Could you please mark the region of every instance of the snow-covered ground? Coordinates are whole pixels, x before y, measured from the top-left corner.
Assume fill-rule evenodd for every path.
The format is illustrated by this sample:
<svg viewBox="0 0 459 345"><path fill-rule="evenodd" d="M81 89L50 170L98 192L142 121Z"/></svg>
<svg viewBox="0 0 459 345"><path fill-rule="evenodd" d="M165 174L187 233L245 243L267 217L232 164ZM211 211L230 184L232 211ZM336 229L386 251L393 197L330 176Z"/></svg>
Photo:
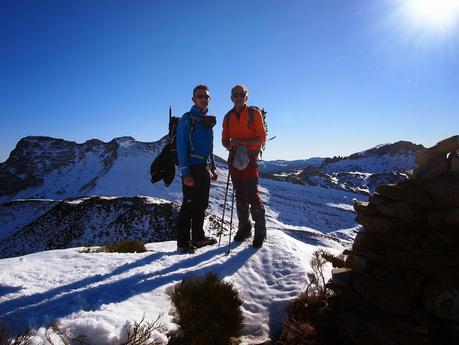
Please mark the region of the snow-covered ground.
<svg viewBox="0 0 459 345"><path fill-rule="evenodd" d="M236 286L244 299L243 311L245 316L244 343L249 344L267 340L280 329L287 304L306 288L311 254L321 247L336 253L342 251L346 245L350 245L357 229L352 208L353 200L365 198L356 193L320 186L299 185L281 181L260 179L260 195L266 207L268 237L263 248L257 251L251 247L249 242L234 246L230 255L225 255L227 238L222 239L225 246L201 248L195 255L177 255L175 242L148 243L148 253L134 254L84 253L79 248L49 251L0 260L0 316L19 316L31 326L40 328L42 334L45 327L56 321L76 335L83 333L90 337L95 344L111 344L125 334L127 323L141 320L144 314L146 320L154 320L163 313L161 321L170 329L176 328L170 315L171 303L165 290L185 277L213 272ZM108 169L98 163L81 184L75 183L74 176L85 170L83 165L65 166L43 177L43 184L20 192L13 198L75 198L67 202L78 203L83 195L118 196L133 196L142 195L181 203L181 185L178 177L168 189L160 182L153 185L149 182L148 170L153 156L159 152L159 146L153 151L128 138L118 140L119 148ZM37 209L36 203L23 201L0 211L0 238L4 239L49 209ZM228 169L221 162L218 166L219 180L212 183L208 211L220 217L222 213ZM228 197L229 206L232 194L230 186ZM53 207L53 201L47 201L47 207ZM165 341L164 334L157 335ZM233 224L237 225L236 213ZM228 207L226 221L230 213Z"/></svg>
<svg viewBox="0 0 459 345"><path fill-rule="evenodd" d="M151 243L147 245L149 252L141 254L84 253L78 248L41 252L24 256L0 260L0 316L20 315L30 326L40 328L41 342L45 327L56 321L76 335L84 333L101 345L110 344L124 336L127 323L141 320L144 314L146 320L154 320L163 313L161 321L170 329L177 327L172 323L170 298L165 290L185 277L213 272L226 280L233 282L244 299L243 309L245 320L243 341L247 344L265 341L280 330L287 304L304 290L308 282L309 261L313 251L323 247L335 253L342 251L351 241L356 228L351 205L357 194L327 188L295 185L285 182L261 179L260 195L266 206L268 237L263 248L257 251L251 247L249 242L238 245L234 244L230 255L225 255L227 238L223 238L221 247L214 246L200 249L195 255L177 255L175 242ZM219 180L212 185L209 211L221 216L228 170L219 167ZM169 189L159 183L149 187L159 192L157 196L174 201L180 201L180 186L177 179ZM165 340L165 334L158 334L159 338ZM231 188L227 199L230 205Z"/></svg>
<svg viewBox="0 0 459 345"><path fill-rule="evenodd" d="M245 325L243 332L243 343L247 344L264 341L280 330L285 312L286 305L303 291L308 282L307 275L311 254L321 246L334 253L344 250L342 244L338 241L317 237L312 245L299 241L279 230L269 230L267 240L261 250L255 250L246 242L238 245L233 244L231 253L226 256L227 238L222 239L223 245L203 248L193 255L177 255L175 241L147 244L148 252L139 254L97 253L84 253L78 248L42 252L19 257L0 260L0 315L13 317L19 315L28 325L41 329L35 341L43 341L44 328L56 320L75 335L86 334L94 344L111 344L125 336L126 324L143 318L153 321L162 314L161 322L171 329L177 328L169 314L171 304L166 289L188 276L200 276L212 271L222 278L233 283L244 299L243 310ZM158 339L166 340L165 334L157 333Z"/></svg>

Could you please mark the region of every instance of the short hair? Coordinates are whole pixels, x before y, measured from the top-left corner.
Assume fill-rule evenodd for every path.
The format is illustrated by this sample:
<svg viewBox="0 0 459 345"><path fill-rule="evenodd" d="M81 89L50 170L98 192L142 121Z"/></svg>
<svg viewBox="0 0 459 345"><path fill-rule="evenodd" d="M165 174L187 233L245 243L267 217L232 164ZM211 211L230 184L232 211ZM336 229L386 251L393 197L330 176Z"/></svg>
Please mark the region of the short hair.
<svg viewBox="0 0 459 345"><path fill-rule="evenodd" d="M204 90L209 91L209 90L208 86L207 86L203 84L200 84L196 86L193 90L193 98L194 96L196 91L199 90Z"/></svg>
<svg viewBox="0 0 459 345"><path fill-rule="evenodd" d="M231 94L233 94L235 90L235 89L240 88L242 88L243 89L245 94L248 96L248 90L245 86L241 84L238 84L234 86L231 90Z"/></svg>

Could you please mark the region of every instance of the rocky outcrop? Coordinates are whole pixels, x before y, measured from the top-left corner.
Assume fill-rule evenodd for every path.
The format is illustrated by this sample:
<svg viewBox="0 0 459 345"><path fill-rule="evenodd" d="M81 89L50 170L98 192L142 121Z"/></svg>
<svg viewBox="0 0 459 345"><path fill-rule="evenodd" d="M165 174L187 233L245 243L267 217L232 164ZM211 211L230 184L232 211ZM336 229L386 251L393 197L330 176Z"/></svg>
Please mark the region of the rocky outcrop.
<svg viewBox="0 0 459 345"><path fill-rule="evenodd" d="M338 332L353 344L371 345L394 344L459 344L459 178L458 165L459 135L440 142L432 148L419 150L416 156L417 167L410 179L395 184L378 186L367 203L356 203L357 220L364 229L358 234L346 262L346 267L333 270L333 277L329 284L336 294L330 300L330 312L339 328Z"/></svg>
<svg viewBox="0 0 459 345"><path fill-rule="evenodd" d="M65 140L47 137L30 136L20 140L6 162L0 164L0 204L6 202L17 199L49 199L60 200L91 195L146 195L150 185L148 173L151 162L161 150L165 143L166 137L156 142L140 142L130 137L124 137L116 138L106 143L96 139L89 140L81 144ZM141 186L134 191L129 187L133 185Z"/></svg>
<svg viewBox="0 0 459 345"><path fill-rule="evenodd" d="M42 185L46 177L63 169L77 165L80 162L84 162L89 157L93 160L100 162L99 172L103 173L109 170L117 156L118 143L114 140L108 143L93 139L81 144L61 139L39 136L29 136L20 140L10 155L6 162L0 164L0 196L6 196L13 195L23 190L34 187L38 187Z"/></svg>

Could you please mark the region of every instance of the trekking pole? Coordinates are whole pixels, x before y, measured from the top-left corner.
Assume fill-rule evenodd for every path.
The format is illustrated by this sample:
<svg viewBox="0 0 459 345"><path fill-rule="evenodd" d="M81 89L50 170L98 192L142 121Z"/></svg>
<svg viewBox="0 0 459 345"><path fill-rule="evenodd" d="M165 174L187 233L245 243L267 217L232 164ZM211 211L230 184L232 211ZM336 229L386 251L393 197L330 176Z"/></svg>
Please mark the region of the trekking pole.
<svg viewBox="0 0 459 345"><path fill-rule="evenodd" d="M219 241L218 246L220 246L224 223L225 212L226 208L227 197L229 185L230 174L228 168L228 175L226 185L225 195L224 200L223 211L221 223L221 228L219 234Z"/></svg>
<svg viewBox="0 0 459 345"><path fill-rule="evenodd" d="M232 184L232 198L231 207L230 224L230 230L228 242L228 246L227 255L229 255L231 250L231 244L232 226L233 215L234 205L234 184Z"/></svg>

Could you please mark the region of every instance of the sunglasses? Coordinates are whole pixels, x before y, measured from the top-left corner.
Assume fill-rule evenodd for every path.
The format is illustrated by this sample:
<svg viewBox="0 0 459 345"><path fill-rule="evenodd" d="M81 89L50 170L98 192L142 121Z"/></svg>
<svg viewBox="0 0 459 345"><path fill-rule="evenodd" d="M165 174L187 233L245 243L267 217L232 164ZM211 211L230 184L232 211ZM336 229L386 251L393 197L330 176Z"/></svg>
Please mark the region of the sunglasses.
<svg viewBox="0 0 459 345"><path fill-rule="evenodd" d="M246 97L246 94L244 93L233 93L232 96L235 97Z"/></svg>
<svg viewBox="0 0 459 345"><path fill-rule="evenodd" d="M208 95L195 95L194 97L198 99L210 99L210 96Z"/></svg>

